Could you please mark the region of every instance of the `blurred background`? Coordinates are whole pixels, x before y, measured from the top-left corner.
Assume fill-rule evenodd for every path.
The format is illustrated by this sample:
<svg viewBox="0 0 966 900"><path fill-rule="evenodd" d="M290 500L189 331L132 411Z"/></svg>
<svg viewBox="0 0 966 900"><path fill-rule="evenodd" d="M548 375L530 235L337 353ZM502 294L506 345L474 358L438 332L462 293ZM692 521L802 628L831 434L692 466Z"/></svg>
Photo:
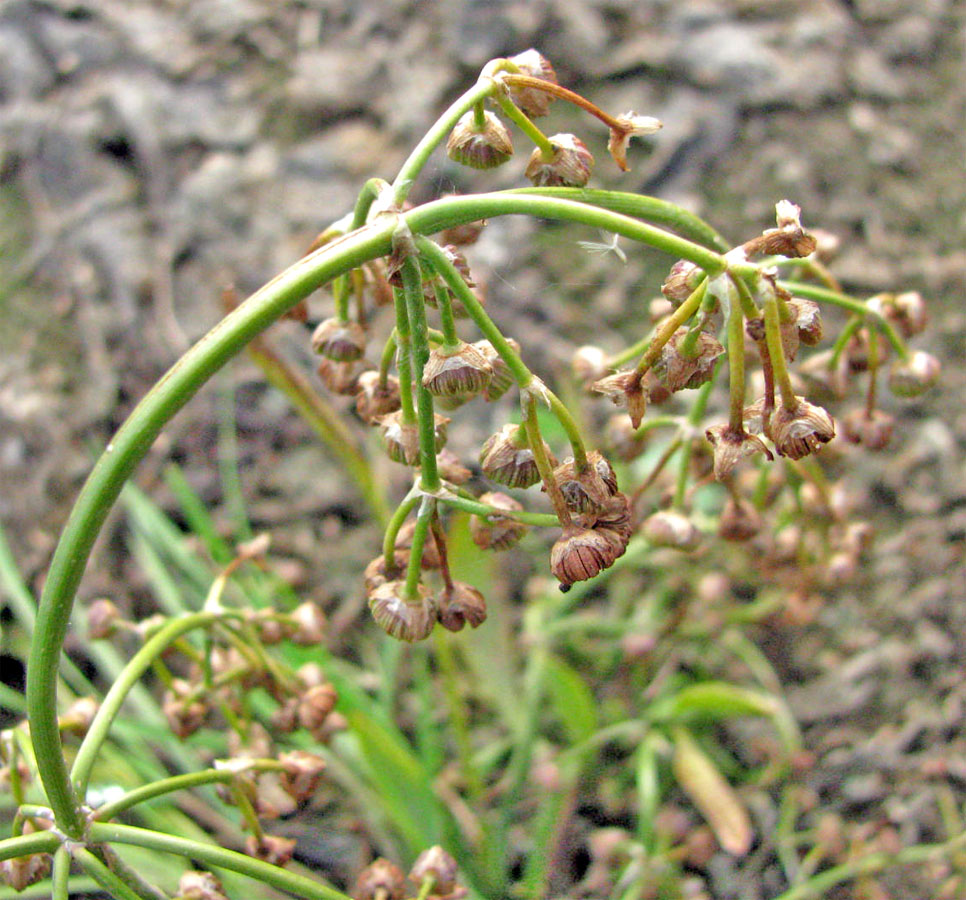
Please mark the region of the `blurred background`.
<svg viewBox="0 0 966 900"><path fill-rule="evenodd" d="M843 243L833 271L859 297L889 289L922 291L933 315L930 330L917 344L944 359L942 385L922 399L886 407L900 419L900 442L847 475L879 535L867 569L797 650L819 664L801 670L794 709L804 724L825 721L811 745L825 760L828 785L846 785L841 803L889 819L907 842L930 839L938 787L961 794L966 782L966 570L966 483L964 169L964 4L945 0L602 0L342 2L323 0L2 0L0 20L0 516L27 577L37 587L66 513L99 450L140 397L186 347L220 318L220 289L232 282L244 296L301 255L317 232L349 209L362 182L373 174L391 179L405 155L448 102L470 85L486 60L536 47L551 60L561 81L616 113L631 109L664 120L663 131L630 147L631 172L621 175L605 153L606 136L593 121L555 104L547 127L580 134L598 159L595 185L654 193L698 211L736 244L774 223L774 202L786 197L802 207L804 224L832 231ZM216 445L226 397L233 400L244 494L255 525L271 530L300 590L332 593L360 558L319 556L320 541L345 548L363 527L358 501L322 446L251 364L239 360L189 405L155 446L137 481L166 503L158 473L174 459L213 507L220 503ZM566 370L571 352L588 335L611 351L646 326L646 310L671 261L629 251L627 264L579 250L575 240L567 253L536 223L493 222L472 259L494 316L527 346L537 340L534 368L547 378ZM444 191L522 185L527 150L484 178L437 157L412 195L416 203ZM138 578L114 529L81 588L82 598L128 590L136 604ZM307 333L288 322L276 329L295 353L306 353ZM316 298L313 317L327 315L328 299ZM467 448L486 431L453 438Z"/></svg>

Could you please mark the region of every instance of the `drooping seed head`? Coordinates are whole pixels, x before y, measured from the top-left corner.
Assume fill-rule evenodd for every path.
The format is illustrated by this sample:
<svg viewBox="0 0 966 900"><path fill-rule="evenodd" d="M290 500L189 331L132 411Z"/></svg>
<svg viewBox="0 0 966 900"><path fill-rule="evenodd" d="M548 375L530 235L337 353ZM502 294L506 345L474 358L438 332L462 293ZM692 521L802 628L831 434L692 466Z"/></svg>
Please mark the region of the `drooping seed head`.
<svg viewBox="0 0 966 900"><path fill-rule="evenodd" d="M487 615L486 603L482 593L471 585L455 580L451 585L445 586L439 598L438 620L443 627L452 632L460 631L468 623L473 629L485 622Z"/></svg>
<svg viewBox="0 0 966 900"><path fill-rule="evenodd" d="M363 421L373 426L381 417L399 410L401 405L399 380L396 376L388 375L384 384L377 369L363 372L358 378L355 406L357 413Z"/></svg>
<svg viewBox="0 0 966 900"><path fill-rule="evenodd" d="M565 530L551 550L550 566L552 572L564 589L577 582L590 579L611 566L620 555L614 542L609 535L602 534L592 528L582 528L576 525Z"/></svg>
<svg viewBox="0 0 966 900"><path fill-rule="evenodd" d="M781 403L772 415L770 422L771 438L779 455L796 460L815 452L835 437L835 428L833 420L826 410L799 397L795 406L790 408Z"/></svg>
<svg viewBox="0 0 966 900"><path fill-rule="evenodd" d="M579 471L573 456L554 469L554 478L570 510L576 513L599 512L618 491L616 476L609 462L599 451L592 451L587 454L587 464L583 471Z"/></svg>
<svg viewBox="0 0 966 900"><path fill-rule="evenodd" d="M492 373L489 383L483 388L482 396L486 402L495 402L514 384L514 377L508 365L488 340L480 340L471 345L481 353L490 365ZM514 351L519 354L520 346L518 342L512 338L506 338L507 342Z"/></svg>
<svg viewBox="0 0 966 900"><path fill-rule="evenodd" d="M528 117L535 118L546 115L553 100L555 99L553 95L537 88L510 85L509 90L510 98ZM555 84L559 82L550 61L536 50L531 48L510 58L511 62L518 66L522 73Z"/></svg>
<svg viewBox="0 0 966 900"><path fill-rule="evenodd" d="M743 430L739 431L731 428L729 424L711 426L704 432L713 449L713 466L716 480L723 481L729 477L742 460L757 452L763 453L769 460L773 459L771 452L760 438Z"/></svg>
<svg viewBox="0 0 966 900"><path fill-rule="evenodd" d="M484 442L480 455L480 463L484 475L492 480L509 487L522 488L530 487L541 479L533 453L520 426L508 424L492 435ZM556 465L556 460L544 441L544 446L552 465Z"/></svg>
<svg viewBox="0 0 966 900"><path fill-rule="evenodd" d="M490 549L498 551L507 549L518 543L528 529L524 523L506 516L492 515L484 517L473 514L470 520L470 533L475 544L483 549ZM479 501L498 509L519 511L523 509L522 505L509 495L497 492L486 492L479 497Z"/></svg>
<svg viewBox="0 0 966 900"><path fill-rule="evenodd" d="M938 359L933 355L923 351L915 351L906 360L897 360L892 366L889 373L889 387L896 396L905 397L917 397L936 384L941 372L941 365Z"/></svg>
<svg viewBox="0 0 966 900"><path fill-rule="evenodd" d="M850 443L859 444L872 451L883 450L890 442L894 431L895 421L894 417L883 411L877 409L870 412L864 407L851 410L842 419L842 430L844 439Z"/></svg>
<svg viewBox="0 0 966 900"><path fill-rule="evenodd" d="M408 642L412 642L424 639L430 634L437 620L437 608L435 600L424 585L417 585L416 597L407 597L404 580L384 582L368 594L368 605L375 621L389 636Z"/></svg>
<svg viewBox="0 0 966 900"><path fill-rule="evenodd" d="M763 524L761 516L753 504L745 500L737 500L733 497L728 497L719 519L718 532L719 536L728 541L737 542L748 541L760 532Z"/></svg>
<svg viewBox="0 0 966 900"><path fill-rule="evenodd" d="M417 858L409 874L410 881L414 884L419 885L427 878L433 878L432 893L439 896L451 894L457 886L456 882L458 871L455 859L441 847L437 845L422 852Z"/></svg>
<svg viewBox="0 0 966 900"><path fill-rule="evenodd" d="M594 165L594 158L584 143L573 134L563 133L549 137L554 152L550 159L546 159L539 148L534 149L524 174L536 186L559 186L582 187L589 181Z"/></svg>
<svg viewBox="0 0 966 900"><path fill-rule="evenodd" d="M340 362L324 357L319 360L316 370L318 375L323 384L332 392L339 395L348 396L355 394L358 388L358 383L363 374L370 368L370 364L362 358L345 362Z"/></svg>
<svg viewBox="0 0 966 900"><path fill-rule="evenodd" d="M665 298L672 303L675 308L687 299L699 285L704 276L703 270L688 260L681 259L675 262L672 266L660 289Z"/></svg>
<svg viewBox="0 0 966 900"><path fill-rule="evenodd" d="M353 894L353 900L402 900L406 893L405 875L395 864L383 858L378 858L363 870L358 877Z"/></svg>
<svg viewBox="0 0 966 900"><path fill-rule="evenodd" d="M317 789L326 766L326 761L319 755L302 750L292 750L280 754L278 759L283 767L280 773L280 786L298 805L308 801Z"/></svg>
<svg viewBox="0 0 966 900"><path fill-rule="evenodd" d="M610 399L615 405L627 407L633 428L638 428L646 410L647 398L641 375L635 371L623 371L604 377L593 384L591 388L594 392L602 394Z"/></svg>
<svg viewBox="0 0 966 900"><path fill-rule="evenodd" d="M296 846L296 839L262 833L260 836L251 835L245 839L245 851L247 855L275 866L283 867L292 859Z"/></svg>
<svg viewBox="0 0 966 900"><path fill-rule="evenodd" d="M364 353L366 342L366 335L364 330L357 322L341 321L337 318L329 318L321 322L313 332L311 341L314 351L334 361L347 362L359 359Z"/></svg>
<svg viewBox="0 0 966 900"><path fill-rule="evenodd" d="M422 383L434 396L449 398L459 397L470 398L482 392L490 382L493 372L492 367L484 355L474 346L461 341L458 345L450 347L444 345L433 349L424 368Z"/></svg>
<svg viewBox="0 0 966 900"><path fill-rule="evenodd" d="M185 871L180 878L178 888L178 900L228 900L221 882L216 876L209 872L197 871Z"/></svg>
<svg viewBox="0 0 966 900"><path fill-rule="evenodd" d="M662 510L652 514L642 523L642 532L645 538L653 545L687 551L693 550L700 544L701 534L690 519L678 512L671 510Z"/></svg>
<svg viewBox="0 0 966 900"><path fill-rule="evenodd" d="M476 169L488 169L496 167L508 161L513 153L512 139L506 127L495 114L489 111L484 111L484 122L482 128L477 128L473 110L462 116L449 136L446 147L447 153L450 159Z"/></svg>
<svg viewBox="0 0 966 900"><path fill-rule="evenodd" d="M714 336L706 332L700 332L694 342L693 351L686 354L684 350L685 342L689 332L687 328L679 328L662 349L659 357L652 368L655 376L667 389L673 393L683 389L693 389L707 382L712 376L717 360L724 352L724 348Z"/></svg>

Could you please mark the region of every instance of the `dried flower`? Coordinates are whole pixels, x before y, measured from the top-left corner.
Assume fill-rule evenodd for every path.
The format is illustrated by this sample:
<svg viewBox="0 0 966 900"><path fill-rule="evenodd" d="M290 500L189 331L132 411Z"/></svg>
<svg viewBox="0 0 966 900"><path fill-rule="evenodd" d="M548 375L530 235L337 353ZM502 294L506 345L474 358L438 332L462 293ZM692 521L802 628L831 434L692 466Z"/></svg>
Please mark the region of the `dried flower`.
<svg viewBox="0 0 966 900"><path fill-rule="evenodd" d="M371 370L362 373L358 378L355 408L361 419L369 425L374 425L381 417L399 410L401 405L399 381L394 375L388 375L384 384L378 370Z"/></svg>
<svg viewBox="0 0 966 900"><path fill-rule="evenodd" d="M228 900L221 882L216 876L209 872L195 871L188 871L183 873L179 881L178 892L176 900Z"/></svg>
<svg viewBox="0 0 966 900"><path fill-rule="evenodd" d="M680 513L672 510L663 510L654 513L645 520L642 526L642 532L645 538L653 545L687 551L694 550L700 543L701 535L697 528L687 517Z"/></svg>
<svg viewBox="0 0 966 900"><path fill-rule="evenodd" d="M196 732L204 722L209 710L207 705L195 696L193 685L182 679L174 679L165 695L162 705L162 710L172 731L178 738L183 739Z"/></svg>
<svg viewBox="0 0 966 900"><path fill-rule="evenodd" d="M555 96L538 88L509 85L509 94L511 99L528 117L535 118L546 115ZM523 74L555 84L559 83L556 74L550 62L536 50L531 48L510 58L510 62L514 63Z"/></svg>
<svg viewBox="0 0 966 900"><path fill-rule="evenodd" d="M332 684L326 682L321 684L312 685L301 695L298 708L298 717L300 726L308 731L313 732L319 729L333 710L338 699L338 693Z"/></svg>
<svg viewBox="0 0 966 900"><path fill-rule="evenodd" d="M889 387L896 396L905 397L917 397L933 386L939 379L941 368L939 360L934 356L923 351L915 351L906 360L897 360L892 366L889 373Z"/></svg>
<svg viewBox="0 0 966 900"><path fill-rule="evenodd" d="M358 877L353 896L354 900L401 900L405 895L405 875L395 864L383 858L379 858L364 869Z"/></svg>
<svg viewBox="0 0 966 900"><path fill-rule="evenodd" d="M553 156L547 160L539 148L534 149L524 174L537 186L560 186L583 187L588 182L594 166L593 156L583 142L573 134L562 133L552 136L548 139L554 150Z"/></svg>
<svg viewBox="0 0 966 900"><path fill-rule="evenodd" d="M613 374L599 380L592 385L592 390L609 398L615 405L627 407L633 427L638 428L644 416L647 401L641 375L635 371L626 371Z"/></svg>
<svg viewBox="0 0 966 900"><path fill-rule="evenodd" d="M474 514L470 520L470 532L474 543L482 549L503 550L515 545L527 531L527 526L523 523L511 518L494 514L483 517ZM518 511L524 509L520 503L508 495L496 492L486 492L479 497L479 501L495 508Z"/></svg>
<svg viewBox="0 0 966 900"><path fill-rule="evenodd" d="M99 702L93 697L81 697L72 702L64 714L58 718L59 730L82 738L86 734L100 706Z"/></svg>
<svg viewBox="0 0 966 900"><path fill-rule="evenodd" d="M688 342L689 330L683 327L678 329L664 347L652 370L659 381L671 392L699 387L711 378L717 360L724 352L724 348L714 336L705 332L698 333L691 352L684 352Z"/></svg>
<svg viewBox="0 0 966 900"><path fill-rule="evenodd" d="M432 892L437 895L450 894L456 887L456 879L458 874L456 860L441 847L437 845L422 852L417 858L409 874L409 878L414 884L418 885L428 878L433 878Z"/></svg>
<svg viewBox="0 0 966 900"><path fill-rule="evenodd" d="M749 257L753 254L779 255L791 258L799 258L807 256L815 251L817 244L815 237L804 230L800 220L801 211L799 207L786 199L776 203L776 212L777 228L765 230L760 236L745 243L742 248Z"/></svg>
<svg viewBox="0 0 966 900"><path fill-rule="evenodd" d="M447 448L443 448L437 455L437 470L441 478L450 484L461 485L468 481L472 476L470 469L463 465L455 454Z"/></svg>
<svg viewBox="0 0 966 900"><path fill-rule="evenodd" d="M427 531L423 546L421 564L423 569L438 569L441 564L441 555L436 542L436 535L431 531ZM417 522L417 519L409 519L400 527L395 539L395 549L404 551L407 559L410 553Z"/></svg>
<svg viewBox="0 0 966 900"><path fill-rule="evenodd" d="M867 307L885 317L896 326L907 339L923 332L929 322L929 315L926 303L919 292L911 291L898 294L881 294L871 298L867 302Z"/></svg>
<svg viewBox="0 0 966 900"><path fill-rule="evenodd" d="M460 631L467 623L475 629L486 620L487 612L485 599L480 591L466 583L456 581L444 588L439 599L438 620L443 627L452 632Z"/></svg>
<svg viewBox="0 0 966 900"><path fill-rule="evenodd" d="M395 566L391 572L387 572L384 553L371 560L364 570L364 586L367 594L372 592L375 588L388 581L398 578L401 573L405 571L409 555L402 551L398 550L393 554Z"/></svg>
<svg viewBox="0 0 966 900"><path fill-rule="evenodd" d="M88 636L92 639L102 639L110 637L114 634L121 619L121 615L116 605L108 599L102 598L94 601L88 609Z"/></svg>
<svg viewBox="0 0 966 900"><path fill-rule="evenodd" d="M487 361L491 365L492 374L489 382L483 389L482 395L485 401L493 402L500 398L514 383L514 377L509 367L493 346L488 340L479 340L472 345ZM507 342L514 351L519 353L520 349L519 343L511 338L506 338Z"/></svg>
<svg viewBox="0 0 966 900"><path fill-rule="evenodd" d="M245 851L247 855L276 866L284 866L292 859L296 845L295 839L275 835L263 834L259 837L253 835L247 837L245 843Z"/></svg>
<svg viewBox="0 0 966 900"><path fill-rule="evenodd" d="M753 504L747 501L729 497L723 509L719 520L718 531L719 536L727 541L740 542L746 541L758 534L762 527L762 520L761 516Z"/></svg>
<svg viewBox="0 0 966 900"><path fill-rule="evenodd" d="M389 457L395 461L410 466L418 465L420 451L418 425L403 422L401 412L394 412L380 418L378 422ZM445 443L449 419L438 414L434 414L435 424L435 451L439 451Z"/></svg>
<svg viewBox="0 0 966 900"><path fill-rule="evenodd" d="M574 457L569 458L554 470L554 478L558 485L569 509L578 513L601 511L618 489L616 476L609 462L597 451L591 451L587 456L587 464L582 471L578 470Z"/></svg>
<svg viewBox="0 0 966 900"><path fill-rule="evenodd" d="M608 145L608 150L614 160L622 171L627 171L626 150L631 138L654 133L663 127L661 121L653 117L638 115L631 110L617 117L617 126L611 127Z"/></svg>
<svg viewBox="0 0 966 900"><path fill-rule="evenodd" d="M697 288L705 276L705 272L695 264L687 260L682 259L675 262L672 266L660 289L665 298L672 303L675 308L687 299Z"/></svg>
<svg viewBox="0 0 966 900"><path fill-rule="evenodd" d="M367 361L361 358L352 361L340 362L324 357L319 362L316 369L318 375L323 384L333 393L344 396L350 396L356 393L360 377L369 369L370 365Z"/></svg>
<svg viewBox="0 0 966 900"><path fill-rule="evenodd" d="M314 351L334 361L347 362L359 359L364 353L366 342L366 335L364 330L357 322L341 321L337 318L329 318L321 322L313 332L311 341Z"/></svg>
<svg viewBox="0 0 966 900"><path fill-rule="evenodd" d="M484 475L492 480L509 487L522 488L530 487L541 479L525 433L521 426L508 424L485 440L480 455L480 462ZM556 460L545 442L544 447L552 466L556 464Z"/></svg>
<svg viewBox="0 0 966 900"><path fill-rule="evenodd" d="M467 398L479 394L489 383L492 377L492 367L483 354L472 345L461 341L457 345L436 347L431 352L423 372L422 384L437 397L455 398L453 397Z"/></svg>
<svg viewBox="0 0 966 900"><path fill-rule="evenodd" d="M794 407L788 407L781 403L771 416L770 425L770 436L779 455L796 460L815 452L834 437L835 433L834 423L830 415L821 407L810 403L799 396Z"/></svg>
<svg viewBox="0 0 966 900"><path fill-rule="evenodd" d="M301 604L289 614L294 627L290 638L293 643L303 646L312 646L321 643L325 634L326 618L318 604L307 600Z"/></svg>
<svg viewBox="0 0 966 900"><path fill-rule="evenodd" d="M569 588L573 583L589 579L610 567L621 554L610 535L603 534L592 528L582 528L575 524L565 530L555 543L551 551L550 566L553 573L564 589Z"/></svg>
<svg viewBox="0 0 966 900"><path fill-rule="evenodd" d="M869 411L864 407L852 410L842 418L843 436L848 442L862 445L872 451L882 450L890 443L894 429L895 421L894 417L887 413L880 410Z"/></svg>
<svg viewBox="0 0 966 900"><path fill-rule="evenodd" d="M757 452L763 453L770 461L773 457L770 451L761 439L742 430L735 430L728 424L711 426L705 433L713 448L714 472L716 480L721 481L726 480L743 459Z"/></svg>
<svg viewBox="0 0 966 900"><path fill-rule="evenodd" d="M459 163L478 169L490 169L505 163L513 154L512 140L506 127L495 114L489 111L483 111L484 122L481 128L477 128L474 111L470 110L462 116L449 136L446 147L448 157Z"/></svg>
<svg viewBox="0 0 966 900"><path fill-rule="evenodd" d="M377 624L392 637L409 642L422 640L430 634L437 620L437 607L434 599L423 585L417 585L417 596L412 598L406 596L406 586L403 580L388 581L369 592L368 599L369 608Z"/></svg>
<svg viewBox="0 0 966 900"><path fill-rule="evenodd" d="M578 348L574 353L571 360L572 371L576 377L586 389L591 390L593 383L605 377L609 370L609 357L602 348L592 345L585 345Z"/></svg>

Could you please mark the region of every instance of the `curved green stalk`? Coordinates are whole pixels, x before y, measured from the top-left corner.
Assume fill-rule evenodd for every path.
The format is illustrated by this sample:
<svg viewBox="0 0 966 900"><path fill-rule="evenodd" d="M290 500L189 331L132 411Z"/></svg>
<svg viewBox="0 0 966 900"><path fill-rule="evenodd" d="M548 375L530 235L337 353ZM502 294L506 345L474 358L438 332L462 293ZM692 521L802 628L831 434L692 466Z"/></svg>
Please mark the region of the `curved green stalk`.
<svg viewBox="0 0 966 900"><path fill-rule="evenodd" d="M51 900L69 900L69 881L71 857L65 847L61 846L54 855L52 866L51 881Z"/></svg>
<svg viewBox="0 0 966 900"><path fill-rule="evenodd" d="M420 500L420 494L413 489L399 505L392 515L384 533L383 544L383 551L387 573L391 572L395 563L394 554L396 537L406 518Z"/></svg>
<svg viewBox="0 0 966 900"><path fill-rule="evenodd" d="M396 321L395 333L396 337L396 361L400 392L401 422L406 425L414 425L417 419L413 398L411 340L409 316L404 293L400 287L393 287L394 305Z"/></svg>
<svg viewBox="0 0 966 900"><path fill-rule="evenodd" d="M146 900L146 898L131 888L100 859L83 845L75 845L71 850L71 855L98 884L113 897L117 900ZM157 900L153 896L150 900Z"/></svg>
<svg viewBox="0 0 966 900"><path fill-rule="evenodd" d="M130 691L141 677L161 655L168 646L188 631L215 623L227 613L208 610L189 614L170 620L146 642L131 659L111 686L81 743L70 774L79 796L84 795L98 751L107 737L111 725Z"/></svg>
<svg viewBox="0 0 966 900"><path fill-rule="evenodd" d="M413 532L403 595L405 600L418 601L418 589L421 577L423 552L431 521L435 508L435 498L428 496L423 496Z"/></svg>
<svg viewBox="0 0 966 900"><path fill-rule="evenodd" d="M555 154L553 144L527 116L505 95L496 95L496 101L504 113L534 144L540 152L543 159L548 162L552 160Z"/></svg>
<svg viewBox="0 0 966 900"><path fill-rule="evenodd" d="M663 348L674 335L678 328L691 318L701 305L707 291L708 279L704 278L689 296L661 325L648 344L647 348L636 365L636 371L642 376L657 361Z"/></svg>
<svg viewBox="0 0 966 900"><path fill-rule="evenodd" d="M799 402L794 392L781 339L777 296L771 291L764 302L765 339L775 380L781 395L782 405L792 412L798 407Z"/></svg>
<svg viewBox="0 0 966 900"><path fill-rule="evenodd" d="M0 861L29 855L37 853L51 853L55 851L60 843L60 836L50 831L39 831L0 840Z"/></svg>
<svg viewBox="0 0 966 900"><path fill-rule="evenodd" d="M390 189L390 185L382 178L375 177L368 180L360 191L353 212L353 216L350 230L358 229L365 225L370 210L373 204L383 192Z"/></svg>
<svg viewBox="0 0 966 900"><path fill-rule="evenodd" d="M546 513L539 513L522 510L507 510L491 506L481 502L453 494L446 494L438 497L439 502L460 510L483 517L500 516L531 525L541 527L549 527L559 524L556 516Z"/></svg>
<svg viewBox="0 0 966 900"><path fill-rule="evenodd" d="M207 865L231 870L265 883L279 890L287 891L306 900L351 900L346 895L326 885L240 853L202 842L160 833L150 830L113 823L93 823L90 830L92 840L99 842L111 842L139 846L159 852L172 854L196 860Z"/></svg>

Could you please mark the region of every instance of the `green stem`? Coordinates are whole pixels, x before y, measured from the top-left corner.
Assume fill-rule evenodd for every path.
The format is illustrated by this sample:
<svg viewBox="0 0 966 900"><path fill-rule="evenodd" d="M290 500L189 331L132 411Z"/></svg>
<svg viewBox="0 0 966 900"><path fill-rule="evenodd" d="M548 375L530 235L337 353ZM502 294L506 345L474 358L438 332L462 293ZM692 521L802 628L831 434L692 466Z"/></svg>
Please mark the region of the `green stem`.
<svg viewBox="0 0 966 900"><path fill-rule="evenodd" d="M143 645L127 664L112 685L93 720L80 746L71 771L71 778L79 796L84 796L97 753L107 736L112 723L130 691L155 660L159 658L166 648L180 636L196 628L203 628L218 621L226 612L203 611L190 614L170 620Z"/></svg>
<svg viewBox="0 0 966 900"><path fill-rule="evenodd" d="M328 886L237 852L202 842L159 833L154 831L113 823L93 823L91 827L91 839L100 842L113 842L143 847L157 852L168 853L193 859L210 866L231 870L307 900L351 900L347 896Z"/></svg>
<svg viewBox="0 0 966 900"><path fill-rule="evenodd" d="M449 290L435 279L433 286L440 318L441 326L444 337L444 346L450 348L459 345L459 336L457 330Z"/></svg>
<svg viewBox="0 0 966 900"><path fill-rule="evenodd" d="M457 99L440 117L422 138L401 167L392 185L396 207L401 207L408 196L410 189L436 147L444 141L463 114L492 94L497 90L497 85L490 79L481 80Z"/></svg>
<svg viewBox="0 0 966 900"><path fill-rule="evenodd" d="M223 769L211 769L174 776L151 783L129 791L118 799L97 808L92 817L92 821L109 821L121 813L139 804L176 791L186 790L213 783L229 783L241 774L235 769ZM278 771L283 767L275 760L253 760L244 772L257 772Z"/></svg>
<svg viewBox="0 0 966 900"><path fill-rule="evenodd" d="M578 472L583 472L588 465L585 446L577 423L573 416L563 402L551 391L547 388L546 395L549 401L551 410L566 432L573 451L575 465Z"/></svg>
<svg viewBox="0 0 966 900"><path fill-rule="evenodd" d="M435 509L435 499L429 496L423 496L413 533L407 570L405 587L403 595L404 599L418 602L418 588L420 583L423 551L433 513Z"/></svg>
<svg viewBox="0 0 966 900"><path fill-rule="evenodd" d="M516 520L526 524L542 527L549 527L559 524L556 516L545 513L538 513L521 510L509 510L499 509L477 501L451 494L439 497L440 502L469 513L484 517L497 515Z"/></svg>
<svg viewBox="0 0 966 900"><path fill-rule="evenodd" d="M403 424L412 425L416 423L417 419L412 393L411 341L409 315L403 289L394 286L393 290L396 320L396 361L399 381L401 408L401 420Z"/></svg>
<svg viewBox="0 0 966 900"><path fill-rule="evenodd" d="M365 225L372 205L384 191L390 189L390 185L382 178L374 177L366 181L357 198L355 206L350 230L355 230Z"/></svg>
<svg viewBox="0 0 966 900"><path fill-rule="evenodd" d="M523 402L524 426L536 466L551 504L561 527L565 529L571 525L572 519L565 500L553 474L553 470L548 457L540 430L536 412L536 401L533 393L528 393Z"/></svg>
<svg viewBox="0 0 966 900"><path fill-rule="evenodd" d="M383 546L383 551L387 573L391 572L394 566L394 554L396 537L406 518L420 500L420 494L412 490L399 505L392 515L384 533Z"/></svg>
<svg viewBox="0 0 966 900"><path fill-rule="evenodd" d="M50 831L40 831L0 840L0 861L29 855L37 853L53 853L60 843L60 836Z"/></svg>
<svg viewBox="0 0 966 900"><path fill-rule="evenodd" d="M663 348L673 336L679 327L695 313L703 301L707 290L708 280L706 277L681 305L660 327L649 343L647 349L642 355L636 366L636 371L642 375L657 361Z"/></svg>
<svg viewBox="0 0 966 900"><path fill-rule="evenodd" d="M539 150L543 159L548 162L553 159L555 152L553 144L531 120L505 95L497 95L496 100L504 114L520 128Z"/></svg>
<svg viewBox="0 0 966 900"><path fill-rule="evenodd" d="M397 352L397 334L394 327L387 339L380 357L379 372L379 386L384 389L388 386L388 377Z"/></svg>
<svg viewBox="0 0 966 900"><path fill-rule="evenodd" d="M683 509L686 493L691 459L695 442L692 438L684 441L679 459L675 493L672 506L675 510ZM696 428L704 416L715 381L715 377L720 369L720 365L715 368L711 379L701 387L688 415L688 424L691 430Z"/></svg>
<svg viewBox="0 0 966 900"><path fill-rule="evenodd" d="M415 369L414 374L419 432L421 483L430 492L439 490L440 484L436 460L436 432L435 413L433 397L423 383L423 373L430 354L420 267L416 258L408 257L403 260L401 272L411 334L412 361Z"/></svg>
<svg viewBox="0 0 966 900"><path fill-rule="evenodd" d="M794 392L789 373L781 339L778 306L777 299L773 292L769 292L764 305L765 335L766 343L775 380L781 394L782 405L791 412L797 408L798 400Z"/></svg>
<svg viewBox="0 0 966 900"><path fill-rule="evenodd" d="M737 303L731 303L727 326L729 381L729 429L734 433L740 435L744 433L744 424L743 413L745 402L746 379L745 372L745 351L744 318L741 306Z"/></svg>
<svg viewBox="0 0 966 900"><path fill-rule="evenodd" d="M51 878L51 900L69 900L69 882L71 858L65 847L61 846L57 850L53 858Z"/></svg>
<svg viewBox="0 0 966 900"><path fill-rule="evenodd" d="M107 891L109 895L120 900L144 900L143 896L131 888L117 875L112 871L93 853L83 846L77 845L71 851L71 855L99 885Z"/></svg>
<svg viewBox="0 0 966 900"><path fill-rule="evenodd" d="M907 359L910 353L904 341L887 318L870 307L865 303L842 293L817 286L799 282L782 281L777 284L794 295L820 303L826 303L846 309L858 315L873 321L886 337L901 359Z"/></svg>

